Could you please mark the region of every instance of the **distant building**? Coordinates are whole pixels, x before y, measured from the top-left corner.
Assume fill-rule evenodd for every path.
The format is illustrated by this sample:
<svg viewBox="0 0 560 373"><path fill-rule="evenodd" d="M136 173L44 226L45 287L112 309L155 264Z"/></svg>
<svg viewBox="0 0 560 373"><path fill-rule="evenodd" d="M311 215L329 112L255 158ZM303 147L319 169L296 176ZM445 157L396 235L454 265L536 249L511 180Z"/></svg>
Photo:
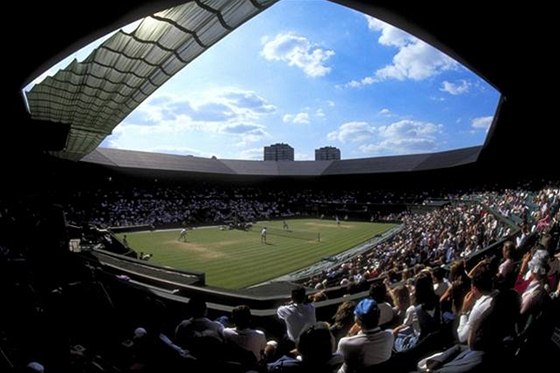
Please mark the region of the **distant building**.
<svg viewBox="0 0 560 373"><path fill-rule="evenodd" d="M337 148L332 146L327 146L315 150L315 160L340 160L341 156L340 149Z"/></svg>
<svg viewBox="0 0 560 373"><path fill-rule="evenodd" d="M282 143L279 143L264 147L264 161L294 161L294 148L293 148L287 144Z"/></svg>

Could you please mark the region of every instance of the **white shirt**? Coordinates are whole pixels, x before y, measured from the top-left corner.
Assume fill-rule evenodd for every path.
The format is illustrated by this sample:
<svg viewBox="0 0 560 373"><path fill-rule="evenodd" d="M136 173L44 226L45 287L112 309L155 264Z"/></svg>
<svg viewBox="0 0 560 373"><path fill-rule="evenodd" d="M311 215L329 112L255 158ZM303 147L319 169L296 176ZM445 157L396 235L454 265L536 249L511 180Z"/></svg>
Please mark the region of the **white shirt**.
<svg viewBox="0 0 560 373"><path fill-rule="evenodd" d="M246 328L245 329L229 328L225 328L224 331L224 337L226 341L232 342L246 350L253 352L255 356L257 361L261 361L261 352L265 349L267 341L264 332L259 330Z"/></svg>
<svg viewBox="0 0 560 373"><path fill-rule="evenodd" d="M412 327L414 332L417 336L419 336L421 331L420 326L416 312L416 308L414 305L410 305L407 309L405 313L405 317L403 321L402 325Z"/></svg>
<svg viewBox="0 0 560 373"><path fill-rule="evenodd" d="M290 340L295 342L298 340L299 336L306 326L316 324L315 306L311 303L305 304L291 304L280 306L277 311L277 314L280 319L284 320L287 328L287 334Z"/></svg>
<svg viewBox="0 0 560 373"><path fill-rule="evenodd" d="M344 359L344 363L337 373L345 373L353 369L358 369L381 363L387 360L391 357L392 349L394 341L394 337L391 330L382 330L378 327L373 329L363 330L358 334L354 336L340 338L338 345L337 353L342 355Z"/></svg>
<svg viewBox="0 0 560 373"><path fill-rule="evenodd" d="M514 270L515 264L512 259L507 258L504 262L503 262L499 265L498 272L499 275L505 278L507 276Z"/></svg>
<svg viewBox="0 0 560 373"><path fill-rule="evenodd" d="M378 309L379 307L380 311L379 325L383 325L393 320L394 316L394 310L388 303L384 302L378 304Z"/></svg>
<svg viewBox="0 0 560 373"><path fill-rule="evenodd" d="M457 329L458 338L459 342L463 343L467 343L468 336L473 326L482 316L484 312L490 308L492 299L492 295L482 295L475 303L473 307L468 316L466 315L461 315L459 325Z"/></svg>

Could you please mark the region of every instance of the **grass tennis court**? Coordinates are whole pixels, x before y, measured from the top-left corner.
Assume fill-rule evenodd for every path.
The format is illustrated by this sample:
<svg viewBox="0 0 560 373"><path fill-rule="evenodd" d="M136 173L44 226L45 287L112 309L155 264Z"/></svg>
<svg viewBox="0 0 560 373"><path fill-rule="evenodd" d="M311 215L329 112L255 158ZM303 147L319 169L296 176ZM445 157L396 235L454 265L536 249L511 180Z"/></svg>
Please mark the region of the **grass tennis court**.
<svg viewBox="0 0 560 373"><path fill-rule="evenodd" d="M180 229L163 231L127 233L128 245L138 252L152 253L151 262L180 269L201 271L206 273L206 285L235 289L242 288L269 280L306 267L319 261L324 257L340 253L392 228L395 224L341 221L339 226L332 220L294 219L286 221L289 227L289 231L283 231L283 221L274 221L258 222L249 231L233 230L221 230L217 227L198 228L188 231L187 242L179 241ZM263 226L268 228L267 244L261 243L260 233ZM317 241L317 234L320 234L320 242ZM120 240L123 234L118 234Z"/></svg>

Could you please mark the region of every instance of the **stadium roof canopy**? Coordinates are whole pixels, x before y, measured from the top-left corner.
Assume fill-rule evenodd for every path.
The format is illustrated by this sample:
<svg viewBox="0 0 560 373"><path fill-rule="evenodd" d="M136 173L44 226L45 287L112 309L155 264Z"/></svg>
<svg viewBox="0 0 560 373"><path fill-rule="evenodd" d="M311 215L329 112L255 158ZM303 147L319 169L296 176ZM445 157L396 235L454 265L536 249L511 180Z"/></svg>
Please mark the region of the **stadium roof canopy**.
<svg viewBox="0 0 560 373"><path fill-rule="evenodd" d="M98 148L83 158L85 162L120 168L148 170L175 171L190 173L253 176L320 176L419 171L454 167L472 163L476 160L481 150L480 146L435 153L342 160L316 161L265 161L233 160L153 153L105 148Z"/></svg>
<svg viewBox="0 0 560 373"><path fill-rule="evenodd" d="M138 27L131 34L120 30L98 47L82 62L74 60L65 68L34 86L27 94L27 98L32 118L47 121L67 123L71 126L65 148L57 156L77 161L95 149L112 130L141 103L169 79L203 52L236 28L278 0L213 0L209 1L192 1L154 14L143 19Z"/></svg>
<svg viewBox="0 0 560 373"><path fill-rule="evenodd" d="M413 2L402 0L380 0L372 1L330 0L371 15L396 26L435 46L484 78L502 93L502 99L493 125L476 163L477 167L515 174L530 172L559 172L560 168L551 161L558 158L558 137L549 135L558 112L550 88L555 86L556 59L548 57L556 42L553 27L556 23L553 3L537 4L512 3L502 7L489 5L488 1L476 0L462 3L450 2ZM23 164L23 153L27 159L36 155L42 156L45 151L62 151L69 140L70 124L31 119L21 97L21 90L47 69L73 52L106 34L139 19L185 2L181 0L100 0L83 2L86 7L70 7L64 1L38 2L23 0L8 4L5 14L20 15L25 33L16 33L12 22L3 24L5 58L4 89L4 123L0 137L0 152L5 165L11 163ZM209 2L198 0L190 3L204 4ZM529 163L529 167L521 170L520 165Z"/></svg>

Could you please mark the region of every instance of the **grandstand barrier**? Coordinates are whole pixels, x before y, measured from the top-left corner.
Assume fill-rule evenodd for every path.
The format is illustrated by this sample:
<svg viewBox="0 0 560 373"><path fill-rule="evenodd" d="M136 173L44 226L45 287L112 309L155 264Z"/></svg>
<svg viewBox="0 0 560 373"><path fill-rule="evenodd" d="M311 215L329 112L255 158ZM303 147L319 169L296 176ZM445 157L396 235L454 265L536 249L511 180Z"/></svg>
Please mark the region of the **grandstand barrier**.
<svg viewBox="0 0 560 373"><path fill-rule="evenodd" d="M215 288L204 286L201 279L206 275L202 272L190 271L183 271L168 267L164 267L105 251L95 249L88 252L79 253L82 257L91 264L97 266L103 271L115 278L120 279L124 282L141 286L175 296L188 299L194 295L203 295L207 302L219 304L232 307L241 304L246 304L253 309L275 308L290 298L290 292L297 284L285 282L274 284L275 290L270 290L264 295L257 294L256 290L231 290ZM310 289L309 294L315 292Z"/></svg>
<svg viewBox="0 0 560 373"><path fill-rule="evenodd" d="M124 226L122 226L112 227L108 228L111 232L116 233L122 233L133 232L146 231L153 230L156 228L152 225L146 224L142 225Z"/></svg>
<svg viewBox="0 0 560 373"><path fill-rule="evenodd" d="M92 256L81 255L91 264L96 265L108 280L150 292L169 300L183 304L187 303L189 298L193 296L203 296L207 303L209 308L217 314L221 312L231 312L232 308L240 304L245 304L251 307L253 315L263 317L269 317L275 315L276 309L281 305L289 301L291 290L299 284L286 281L281 281L268 284L261 288L234 290L221 289L203 286L189 281L188 276L179 276L176 272L186 273L170 268L161 268L155 265L121 256L117 254L96 250L91 252ZM332 287L328 300L315 303L319 308L324 307L323 311L326 315L341 302L343 295L345 301L348 296L346 287L342 286ZM370 283L383 279L373 279L362 285L350 299L356 299L367 296ZM307 294L312 295L320 290L307 288ZM146 269L151 266L156 272Z"/></svg>
<svg viewBox="0 0 560 373"><path fill-rule="evenodd" d="M129 277L141 279L148 283L161 285L164 288L170 288L175 289L181 285L188 284L198 286L205 286L205 273L198 271L188 271L152 264L143 260L136 259L104 250L98 249L91 249L91 254L96 257L101 264L111 267L116 271Z"/></svg>
<svg viewBox="0 0 560 373"><path fill-rule="evenodd" d="M117 277L112 273L104 271L100 275L106 281L113 284L112 289L116 287L123 289L124 297L130 289L147 294L152 294L171 303L176 307L186 310L189 299L193 296L198 296L202 295L207 303L210 318L231 313L232 309L241 304L248 305L254 318L268 319L275 318L278 307L290 301L290 291L297 285L292 283L285 283L282 291L272 295L265 296L237 294L233 291L223 292L208 288L200 288L192 287L192 292L186 295L156 286L142 283L132 280L123 280ZM368 296L369 282L363 290L352 294L346 294L344 287L334 289L333 297L322 301L314 302L317 311L317 315L326 320L331 318L340 303L347 300L358 300ZM314 294L317 290L307 289L307 295Z"/></svg>

